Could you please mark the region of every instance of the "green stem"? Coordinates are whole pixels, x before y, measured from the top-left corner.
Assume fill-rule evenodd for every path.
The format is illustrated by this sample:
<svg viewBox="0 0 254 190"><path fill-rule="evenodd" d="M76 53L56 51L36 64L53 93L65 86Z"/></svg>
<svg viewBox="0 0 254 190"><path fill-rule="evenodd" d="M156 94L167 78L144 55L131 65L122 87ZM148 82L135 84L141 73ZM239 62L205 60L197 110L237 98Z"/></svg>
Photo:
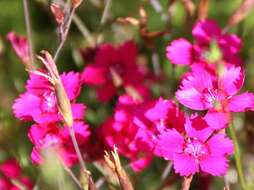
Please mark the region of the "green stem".
<svg viewBox="0 0 254 190"><path fill-rule="evenodd" d="M233 124L233 122L231 122L231 124L229 126L229 131L234 144L235 154L234 153L236 167L237 169L238 174L240 181L240 182L242 189L246 190L248 189L246 183L245 176L244 176L242 163L240 149L238 141L235 130Z"/></svg>

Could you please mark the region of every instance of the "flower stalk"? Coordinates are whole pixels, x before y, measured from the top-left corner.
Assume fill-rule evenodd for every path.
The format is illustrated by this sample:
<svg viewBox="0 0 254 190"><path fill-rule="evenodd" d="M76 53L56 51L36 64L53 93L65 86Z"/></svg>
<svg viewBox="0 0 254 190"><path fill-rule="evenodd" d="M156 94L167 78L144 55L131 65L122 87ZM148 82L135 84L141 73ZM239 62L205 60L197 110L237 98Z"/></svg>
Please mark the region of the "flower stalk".
<svg viewBox="0 0 254 190"><path fill-rule="evenodd" d="M231 137L233 141L235 153L234 155L236 167L237 171L240 181L241 186L243 190L247 190L248 189L247 186L243 170L242 162L241 157L240 149L238 140L236 134L233 124L233 122L232 121L230 125L229 123L229 130Z"/></svg>
<svg viewBox="0 0 254 190"><path fill-rule="evenodd" d="M185 177L187 176L185 176L183 181L181 190L189 190L191 182L192 182L193 175L189 176Z"/></svg>
<svg viewBox="0 0 254 190"><path fill-rule="evenodd" d="M28 68L32 70L36 68L35 65L34 56L32 40L32 35L30 19L29 12L28 2L27 0L23 0L23 5L25 18L25 22L27 35L29 47L30 60L31 60L30 68Z"/></svg>
<svg viewBox="0 0 254 190"><path fill-rule="evenodd" d="M111 153L105 152L105 156L104 157L107 164L117 175L122 189L125 190L134 190L134 189L130 180L128 176L122 166L120 160L119 156L116 149L115 147L113 152L112 150Z"/></svg>

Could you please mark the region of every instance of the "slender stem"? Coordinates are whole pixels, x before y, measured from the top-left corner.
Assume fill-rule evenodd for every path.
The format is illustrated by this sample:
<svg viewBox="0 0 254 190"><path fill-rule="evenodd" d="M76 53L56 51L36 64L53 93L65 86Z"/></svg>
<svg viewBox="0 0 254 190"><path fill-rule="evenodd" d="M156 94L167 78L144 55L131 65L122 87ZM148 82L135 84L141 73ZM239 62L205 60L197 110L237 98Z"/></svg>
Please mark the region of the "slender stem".
<svg viewBox="0 0 254 190"><path fill-rule="evenodd" d="M154 50L152 54L152 62L154 73L157 77L158 76L160 75L160 68L159 57L158 53Z"/></svg>
<svg viewBox="0 0 254 190"><path fill-rule="evenodd" d="M236 166L242 189L247 190L247 187L242 165L240 149L238 141L235 130L233 124L233 122L231 122L231 124L229 126L229 131L234 144L235 154L234 154Z"/></svg>
<svg viewBox="0 0 254 190"><path fill-rule="evenodd" d="M108 14L109 14L110 6L111 4L111 0L106 0L106 4L104 8L102 16L100 22L101 25L104 25L106 23Z"/></svg>
<svg viewBox="0 0 254 190"><path fill-rule="evenodd" d="M104 8L100 22L100 27L98 27L98 31L101 32L102 32L103 27L105 23L106 23L110 8L111 2L111 0L106 0L106 4ZM97 39L96 43L98 44L102 43L103 39L103 35L104 34L100 33L97 38Z"/></svg>
<svg viewBox="0 0 254 190"><path fill-rule="evenodd" d="M75 8L71 8L70 16L69 17L67 22L66 27L63 34L59 45L55 53L54 58L55 63L57 59L60 53L60 52L62 49L67 38L67 37L71 24L75 11Z"/></svg>
<svg viewBox="0 0 254 190"><path fill-rule="evenodd" d="M29 51L31 62L32 69L36 68L35 67L34 56L33 48L32 39L32 35L31 26L29 12L28 2L27 0L23 0L23 5L25 18L25 22L27 35L29 46Z"/></svg>
<svg viewBox="0 0 254 190"><path fill-rule="evenodd" d="M85 172L87 171L84 161L82 157L82 155L77 142L74 131L73 127L68 127L69 129L70 134L73 144L75 150L77 154L79 162L80 162L82 168Z"/></svg>
<svg viewBox="0 0 254 190"><path fill-rule="evenodd" d="M187 176L189 177L184 177L184 180L183 181L181 190L189 190L190 186L193 176Z"/></svg>
<svg viewBox="0 0 254 190"><path fill-rule="evenodd" d="M165 180L172 169L172 162L168 162L168 163L164 169L161 176L161 180Z"/></svg>
<svg viewBox="0 0 254 190"><path fill-rule="evenodd" d="M70 168L69 168L64 164L63 163L63 167L68 174L79 187L81 190L82 188L82 187L79 181L75 175Z"/></svg>
<svg viewBox="0 0 254 190"><path fill-rule="evenodd" d="M91 46L95 46L96 43L91 34L85 25L79 17L75 14L74 13L73 20L73 21L77 27L80 31L82 35L83 35L86 40L87 38L87 40L90 45Z"/></svg>
<svg viewBox="0 0 254 190"><path fill-rule="evenodd" d="M95 183L96 188L100 189L105 182L106 181L105 177L102 177L98 179Z"/></svg>

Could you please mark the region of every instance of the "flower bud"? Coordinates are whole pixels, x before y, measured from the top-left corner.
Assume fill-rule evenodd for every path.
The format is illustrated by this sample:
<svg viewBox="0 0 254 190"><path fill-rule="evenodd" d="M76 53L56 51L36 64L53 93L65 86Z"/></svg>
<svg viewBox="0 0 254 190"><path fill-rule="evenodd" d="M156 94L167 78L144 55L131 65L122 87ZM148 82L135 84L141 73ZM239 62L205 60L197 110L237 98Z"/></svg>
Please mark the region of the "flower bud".
<svg viewBox="0 0 254 190"><path fill-rule="evenodd" d="M72 6L72 7L76 8L79 7L83 0L71 0Z"/></svg>
<svg viewBox="0 0 254 190"><path fill-rule="evenodd" d="M49 74L46 77L51 83L53 86L55 90L57 101L59 111L63 117L64 121L68 127L72 127L73 123L73 118L72 113L71 104L63 85L60 77L55 63L51 55L46 51L42 51L42 56L38 56L38 58L42 61L46 68Z"/></svg>
<svg viewBox="0 0 254 190"><path fill-rule="evenodd" d="M52 13L53 13L53 14L58 25L62 25L64 23L64 19L65 15L63 11L60 7L59 5L55 4L51 4L50 8Z"/></svg>
<svg viewBox="0 0 254 190"><path fill-rule="evenodd" d="M9 32L7 35L7 40L11 43L12 47L14 50L16 54L21 60L26 67L27 69L31 70L33 69L31 64L31 60L29 52L29 47L28 43L27 38L19 35L14 32Z"/></svg>

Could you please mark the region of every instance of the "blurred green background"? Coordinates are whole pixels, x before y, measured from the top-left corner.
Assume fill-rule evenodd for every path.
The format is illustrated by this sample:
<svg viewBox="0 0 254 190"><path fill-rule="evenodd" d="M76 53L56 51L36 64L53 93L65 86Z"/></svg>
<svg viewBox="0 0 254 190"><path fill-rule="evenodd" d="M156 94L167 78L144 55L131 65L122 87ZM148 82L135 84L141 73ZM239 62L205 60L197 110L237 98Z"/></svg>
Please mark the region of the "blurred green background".
<svg viewBox="0 0 254 190"><path fill-rule="evenodd" d="M98 36L102 34L104 42L111 42L118 43L130 39L134 39L138 44L140 53L145 56L150 68L152 68L151 63L152 52L156 52L159 56L160 67L166 75L166 81L154 85L153 89L155 96L163 95L166 97L173 97L173 93L179 81L172 78L179 79L184 69L182 68L176 68L174 72L176 76L172 77L173 68L166 59L165 54L165 47L173 39L180 37L185 37L192 40L191 33L191 27L195 20L195 16L189 18L181 0L177 0L171 13L167 20L163 19L168 13L168 0L157 0L162 9L158 10L152 5L151 0L112 0L106 24L100 26L100 21L105 3L103 0L85 0L78 9L76 13L90 32L92 37L96 40ZM36 181L39 177L38 168L32 165L30 159L30 154L32 146L27 137L27 130L30 124L21 122L15 119L11 110L12 104L15 98L23 91L28 75L20 61L16 56L6 38L7 33L11 31L26 35L22 0L0 0L0 115L0 162L9 157L14 157L19 160L26 173ZM45 0L29 0L31 23L32 21L32 33L34 49L37 54L41 49L46 49L53 53L57 47L58 44L56 32L56 24L49 8L49 1ZM254 12L253 10L242 22L230 29L230 32L238 34L242 39L244 45L241 52L242 58L244 59L246 71L246 80L244 89L254 92ZM89 42L81 33L75 24L73 23L67 40L58 60L58 67L61 72L71 70L82 71L86 63L82 59L78 50L89 46ZM253 113L236 115L235 121L244 155L243 157L249 181L254 180L254 173L250 171L254 168L254 142ZM137 26L126 25L116 22L117 18L129 16L139 18L139 9L142 5L147 12L148 18L148 30L153 31L167 31L167 34L156 39L154 50L147 48L141 37ZM88 106L86 120L94 127L98 126L103 120L108 115L112 112L112 104L99 104L94 97L94 91L84 87L79 102L85 102ZM240 5L241 0L211 0L210 3L208 17L217 20L220 25L224 27L233 11ZM137 181L137 189L151 190L156 188L160 182L160 176L165 164L155 159L153 166L137 175L132 174ZM223 187L223 180L215 178L213 182L214 184L212 189L221 190ZM230 170L232 175L230 179L234 179L235 171L233 166ZM192 189L201 189L195 181ZM199 0L193 0L194 5L198 6ZM176 189L174 186L167 189ZM239 188L235 183L235 189Z"/></svg>

